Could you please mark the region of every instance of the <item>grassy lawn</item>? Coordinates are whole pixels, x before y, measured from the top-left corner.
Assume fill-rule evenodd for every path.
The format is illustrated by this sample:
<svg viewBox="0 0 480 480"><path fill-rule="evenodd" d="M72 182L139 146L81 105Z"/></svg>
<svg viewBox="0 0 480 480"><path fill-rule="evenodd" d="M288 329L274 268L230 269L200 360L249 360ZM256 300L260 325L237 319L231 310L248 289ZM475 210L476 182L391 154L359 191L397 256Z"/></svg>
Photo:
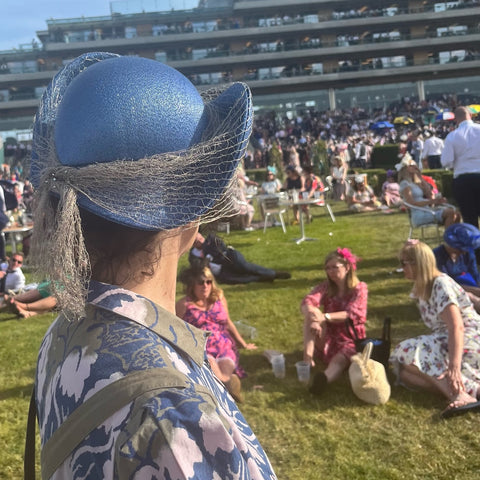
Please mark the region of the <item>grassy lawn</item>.
<svg viewBox="0 0 480 480"><path fill-rule="evenodd" d="M405 214L384 215L380 213L349 215L342 204L336 204L337 223L333 224L323 208L314 209L314 222L306 226L306 234L319 240L296 245L292 240L299 234L299 226L289 226L285 236L280 227L250 232L233 232L224 239L244 253L248 260L292 273L291 280L224 287L232 319L241 319L257 328L257 351L242 352L241 362L249 374L244 381L245 401L240 407L267 452L280 479L303 480L324 478L334 479L445 479L476 478L480 476L479 436L480 416L471 414L445 421L439 420L438 412L446 405L443 399L393 386L391 399L386 405L377 407L364 404L353 395L346 377L332 387L320 398L312 397L296 378L295 363L302 358L302 319L299 309L301 298L325 276L322 267L324 255L338 246L349 247L362 258L358 268L359 277L369 285L368 320L368 335L379 335L384 316L391 315L393 343L426 332L416 308L407 297L412 285L394 270L398 267L397 253L408 233L408 220ZM21 321L4 312L0 317L0 479L22 479L24 433L37 353L43 334L55 316L49 315ZM262 353L264 349L277 349L285 354L287 365L286 379L274 379L270 365ZM186 265L186 258L181 258L181 265Z"/></svg>

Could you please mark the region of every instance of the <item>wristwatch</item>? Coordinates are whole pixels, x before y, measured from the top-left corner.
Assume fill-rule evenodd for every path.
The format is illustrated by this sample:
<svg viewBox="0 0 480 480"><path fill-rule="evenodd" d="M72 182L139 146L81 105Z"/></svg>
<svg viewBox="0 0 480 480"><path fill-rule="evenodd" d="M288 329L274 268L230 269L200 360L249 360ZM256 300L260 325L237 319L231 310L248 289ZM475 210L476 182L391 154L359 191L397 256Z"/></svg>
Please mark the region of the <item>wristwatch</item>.
<svg viewBox="0 0 480 480"><path fill-rule="evenodd" d="M327 322L330 322L331 321L331 317L329 313L325 313L324 316Z"/></svg>

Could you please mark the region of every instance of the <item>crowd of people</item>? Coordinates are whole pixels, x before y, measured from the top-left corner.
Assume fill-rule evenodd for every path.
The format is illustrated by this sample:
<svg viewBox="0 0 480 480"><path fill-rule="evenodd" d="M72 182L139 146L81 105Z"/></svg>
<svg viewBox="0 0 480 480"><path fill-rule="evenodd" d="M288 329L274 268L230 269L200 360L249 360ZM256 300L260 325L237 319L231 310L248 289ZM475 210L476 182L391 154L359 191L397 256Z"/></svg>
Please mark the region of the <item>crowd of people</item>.
<svg viewBox="0 0 480 480"><path fill-rule="evenodd" d="M28 292L11 293L6 281L20 277L23 255L13 254L2 275L4 304L25 318L54 307L62 311L46 333L39 352L34 391L42 447L52 452L64 450L62 458L41 462L45 478L117 478L119 469L124 477L213 478L277 478L267 456L234 400L243 402L240 350L258 348L241 334L230 317L227 299L219 285L291 279L291 274L248 262L243 254L214 235L199 235L199 224L219 220L238 206L238 187L250 182L241 168L253 122L251 95L247 85L235 83L225 91L202 97L180 72L152 60L100 52L83 54L59 72L45 92L35 119L32 162L36 220L31 252L49 281ZM405 340L393 349L390 359L400 384L442 394L449 404L442 414L444 418L480 408L480 353L479 277L473 252L480 244L479 226L462 223L458 210L450 207L421 173L420 160L436 161L434 150L423 156L415 135L402 138L401 159L381 190L387 207L408 203L434 209L437 220L446 226L444 243L434 251L424 243L411 239L399 251L399 260L429 334ZM358 276L359 258L345 245L327 254L324 261L325 278L298 303L303 319L303 360L315 370L308 391L319 396L346 372L357 349L345 323L350 320L359 339L366 336L368 286ZM347 165L368 165L369 142L396 139L396 131L362 133L360 112L351 115L358 129L351 146L342 144L347 128L334 122L334 115L303 118L280 128L263 118L253 128L262 159L272 141L281 145L287 178L282 186L271 163L262 187L267 196L281 189L303 191L308 196L324 188L311 167L311 138L324 138L330 150L334 194L354 211L376 210L381 205L362 175L354 175L354 186L348 186ZM478 180L470 147L479 133L466 112L455 109L459 129L448 134L439 162L453 166L457 188ZM88 436L68 427L71 414L83 420ZM460 212L475 224L471 206L459 199ZM178 260L188 252L191 266L178 275ZM185 297L175 299L177 276L184 284ZM131 109L131 104L155 104L155 108ZM92 128L92 118L105 128Z"/></svg>

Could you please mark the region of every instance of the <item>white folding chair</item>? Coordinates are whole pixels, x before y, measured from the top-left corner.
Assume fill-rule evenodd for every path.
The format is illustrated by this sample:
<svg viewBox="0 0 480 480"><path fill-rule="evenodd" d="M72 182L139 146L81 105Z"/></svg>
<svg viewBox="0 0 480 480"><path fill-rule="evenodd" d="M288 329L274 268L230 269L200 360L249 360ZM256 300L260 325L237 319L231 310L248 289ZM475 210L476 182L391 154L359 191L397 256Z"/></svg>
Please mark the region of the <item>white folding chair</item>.
<svg viewBox="0 0 480 480"><path fill-rule="evenodd" d="M269 217L277 214L280 220L283 232L286 233L286 229L283 214L286 213L286 207L280 204L280 196L267 196L263 198L262 202L264 217L264 227L263 232L266 232L267 224Z"/></svg>

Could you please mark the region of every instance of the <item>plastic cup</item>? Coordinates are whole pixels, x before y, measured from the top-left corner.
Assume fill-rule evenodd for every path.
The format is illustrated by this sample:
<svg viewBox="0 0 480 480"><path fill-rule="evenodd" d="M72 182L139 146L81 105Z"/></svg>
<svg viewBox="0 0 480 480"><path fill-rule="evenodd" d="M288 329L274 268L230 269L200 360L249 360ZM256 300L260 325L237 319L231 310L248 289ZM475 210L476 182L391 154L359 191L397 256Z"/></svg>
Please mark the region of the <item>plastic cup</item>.
<svg viewBox="0 0 480 480"><path fill-rule="evenodd" d="M285 378L285 359L283 354L279 354L272 357L271 360L274 376L277 378Z"/></svg>
<svg viewBox="0 0 480 480"><path fill-rule="evenodd" d="M319 199L321 196L321 192L317 190L318 191L314 191L314 197L315 199Z"/></svg>
<svg viewBox="0 0 480 480"><path fill-rule="evenodd" d="M293 191L292 196L292 200L294 203L299 201L299 192L297 191Z"/></svg>
<svg viewBox="0 0 480 480"><path fill-rule="evenodd" d="M308 199L309 193L310 192L302 192L302 197L304 200Z"/></svg>
<svg viewBox="0 0 480 480"><path fill-rule="evenodd" d="M295 364L296 365L298 381L306 383L309 381L310 377L310 364L304 361L300 361Z"/></svg>

